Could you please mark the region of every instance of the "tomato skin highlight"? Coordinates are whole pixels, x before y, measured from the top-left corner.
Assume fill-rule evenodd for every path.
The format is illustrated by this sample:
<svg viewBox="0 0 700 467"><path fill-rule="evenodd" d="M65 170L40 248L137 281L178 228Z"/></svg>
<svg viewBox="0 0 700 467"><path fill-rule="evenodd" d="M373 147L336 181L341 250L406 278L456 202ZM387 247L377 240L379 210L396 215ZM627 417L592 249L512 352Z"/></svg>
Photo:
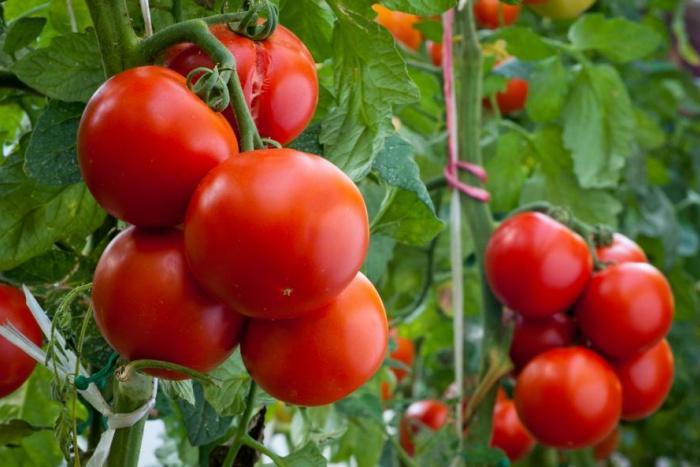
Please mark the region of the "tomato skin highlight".
<svg viewBox="0 0 700 467"><path fill-rule="evenodd" d="M396 343L396 348L391 352L390 357L391 359L396 360L402 363L407 367L412 368L415 356L415 347L413 341L409 339L398 336L398 330L394 328L390 332L390 336ZM390 369L394 374L398 382L402 381L409 374L409 370L392 366Z"/></svg>
<svg viewBox="0 0 700 467"><path fill-rule="evenodd" d="M418 50L423 40L422 33L412 26L421 21L420 17L415 15L391 10L379 4L374 4L372 7L377 14L376 21L388 30L396 40L408 48L414 51Z"/></svg>
<svg viewBox="0 0 700 467"><path fill-rule="evenodd" d="M245 318L203 291L195 281L186 264L182 231L175 230L147 231L131 227L118 235L105 250L95 272L93 287L94 316L99 329L109 344L127 360L152 359L176 363L205 373L214 369L228 358L238 344ZM186 379L186 375L162 370L148 370L149 374L167 379Z"/></svg>
<svg viewBox="0 0 700 467"><path fill-rule="evenodd" d="M182 222L189 199L202 177L217 165L239 151L235 135L225 120L188 89L184 78L171 70L154 66L144 66L127 70L107 80L91 98L83 114L78 131L77 151L82 176L94 197L105 210L114 216L137 226L156 227L172 226Z"/></svg>
<svg viewBox="0 0 700 467"><path fill-rule="evenodd" d="M233 53L237 63L237 70L247 103L261 136L271 138L283 144L287 144L301 134L313 117L318 101L318 79L314 59L302 41L288 29L280 25L275 30L270 37L262 41L255 41L235 33L224 24L211 26L211 32ZM185 46L178 46L166 56L166 65L184 76L198 67L212 68L214 64L209 57L197 45L189 44ZM227 109L224 114L233 127L238 128L232 110Z"/></svg>
<svg viewBox="0 0 700 467"><path fill-rule="evenodd" d="M622 406L622 391L620 382L609 364L593 351L580 347L553 349L539 355L528 364L520 374L517 381L514 399L519 417L529 432L542 444L561 449L574 449L591 446L602 440L616 427L620 418Z"/></svg>
<svg viewBox="0 0 700 467"><path fill-rule="evenodd" d="M373 284L359 272L353 282L329 304L301 318L273 321L251 319L244 333L241 348L243 360L251 376L266 392L285 402L306 406L318 406L332 403L350 394L370 379L382 365L388 344L388 323L382 302Z"/></svg>
<svg viewBox="0 0 700 467"><path fill-rule="evenodd" d="M202 182L192 198L185 223L185 239L189 263L195 276L205 288L247 316L264 319L282 319L298 317L328 303L354 279L364 260L369 243L369 224L364 200L359 190L347 176L331 163L321 157L289 149L267 149L242 154L213 169Z"/></svg>
<svg viewBox="0 0 700 467"><path fill-rule="evenodd" d="M607 356L616 359L627 358L650 348L660 341L669 332L674 312L674 300L670 286L663 274L651 265L643 263L625 263L609 267L602 271L595 273L576 306L576 316L580 328L595 348Z"/></svg>
<svg viewBox="0 0 700 467"><path fill-rule="evenodd" d="M564 311L572 305L584 288L590 277L593 267L592 259L585 242L582 238L548 216L538 213L529 212L516 215L502 223L496 230L488 243L485 259L488 282L496 297L507 307L531 319L541 319Z"/></svg>
<svg viewBox="0 0 700 467"><path fill-rule="evenodd" d="M613 237L613 243L606 247L597 247L596 251L599 261L610 264L615 264L631 262L647 263L648 260L643 250L633 241L620 233L615 233Z"/></svg>
<svg viewBox="0 0 700 467"><path fill-rule="evenodd" d="M526 429L518 417L514 402L506 396L503 389L499 389L497 400L494 408L492 428L492 434L490 446L502 449L513 463L523 459L534 448L536 441Z"/></svg>
<svg viewBox="0 0 700 467"><path fill-rule="evenodd" d="M517 20L520 13L521 5L512 5L504 3L498 0L477 0L474 4L474 13L477 24L481 27L491 29L496 29L503 26L507 26L512 24Z"/></svg>
<svg viewBox="0 0 700 467"><path fill-rule="evenodd" d="M529 320L517 315L510 351L510 356L516 371L520 371L530 361L538 355L553 348L566 347L573 344L576 336L576 325L573 319L563 313L539 320Z"/></svg>
<svg viewBox="0 0 700 467"><path fill-rule="evenodd" d="M407 409L400 422L399 433L400 443L404 450L412 457L415 453L414 439L421 430L426 429L433 431L438 431L447 423L449 416L449 407L443 402L436 400L425 400L412 403Z"/></svg>
<svg viewBox="0 0 700 467"><path fill-rule="evenodd" d="M42 345L42 332L27 305L24 294L20 289L4 284L0 284L0 324L11 324L32 342L38 346ZM0 335L0 398L7 396L22 386L31 375L36 365L36 361L12 343Z"/></svg>
<svg viewBox="0 0 700 467"><path fill-rule="evenodd" d="M616 363L615 368L622 385L623 395L623 419L633 421L645 418L657 411L667 397L673 383L674 375L674 357L670 346L667 341L664 339L655 346L645 352Z"/></svg>

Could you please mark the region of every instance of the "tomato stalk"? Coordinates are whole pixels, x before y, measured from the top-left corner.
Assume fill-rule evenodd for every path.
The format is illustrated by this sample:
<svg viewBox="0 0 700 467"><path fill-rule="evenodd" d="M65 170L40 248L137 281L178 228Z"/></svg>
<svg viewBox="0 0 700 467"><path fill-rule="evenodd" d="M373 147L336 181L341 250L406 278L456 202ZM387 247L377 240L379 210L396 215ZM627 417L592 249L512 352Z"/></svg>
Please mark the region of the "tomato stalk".
<svg viewBox="0 0 700 467"><path fill-rule="evenodd" d="M187 367L169 362L154 360L145 359L132 361L117 370L117 379L121 381L128 381L137 371L149 369L165 370L184 374L190 378L204 384L217 384L218 381L208 375L198 372Z"/></svg>
<svg viewBox="0 0 700 467"><path fill-rule="evenodd" d="M107 467L137 467L145 423L147 417L144 417L131 427L117 430L114 437L107 463ZM115 413L129 413L139 408L151 398L153 387L153 378L139 373L135 373L127 380L122 382L115 379L114 392L115 396L114 409Z"/></svg>
<svg viewBox="0 0 700 467"><path fill-rule="evenodd" d="M87 5L95 28L104 68L107 77L113 76L127 68L140 64L141 58L138 47L138 38L134 31L129 17L125 0L86 0Z"/></svg>
<svg viewBox="0 0 700 467"><path fill-rule="evenodd" d="M239 421L235 436L224 461L223 467L232 467L238 453L242 445L245 444L245 438L247 434L248 427L254 406L255 398L257 387L256 383L251 380L251 385L246 398L245 410ZM254 446L249 446L254 448Z"/></svg>

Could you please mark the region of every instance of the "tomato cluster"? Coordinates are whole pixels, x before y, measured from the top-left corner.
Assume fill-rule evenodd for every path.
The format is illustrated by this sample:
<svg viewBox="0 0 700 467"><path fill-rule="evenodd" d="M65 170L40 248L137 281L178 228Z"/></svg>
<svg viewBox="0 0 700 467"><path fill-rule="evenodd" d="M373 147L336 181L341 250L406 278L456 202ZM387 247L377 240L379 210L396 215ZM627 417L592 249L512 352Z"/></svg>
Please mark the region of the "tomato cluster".
<svg viewBox="0 0 700 467"><path fill-rule="evenodd" d="M647 263L646 256L639 246L620 234L614 234L611 244L597 247L597 257L603 265L594 271L593 257L585 240L567 227L544 214L527 212L513 216L501 224L490 239L485 255L486 276L493 293L509 309L515 312L515 329L510 352L517 376L514 405L527 430L542 444L567 449L599 445L612 434L620 419L635 420L649 416L661 406L671 387L674 369L673 356L665 337L670 328L674 310L673 296L669 285L662 273Z"/></svg>
<svg viewBox="0 0 700 467"><path fill-rule="evenodd" d="M147 66L127 70L109 79L92 97L80 122L78 151L81 172L96 200L111 214L133 225L119 234L105 250L96 269L93 288L94 315L98 326L108 343L126 359L155 359L206 373L224 362L240 342L243 360L254 381L279 400L302 405L322 405L343 398L363 384L382 366L388 341L387 317L375 287L359 272L369 245L368 213L360 191L344 173L322 157L286 148L260 149L239 154L234 113L217 114L190 90L183 75L196 68L214 65L194 44L174 46L165 60L169 67ZM212 26L212 32L234 55L247 102L260 134L286 144L302 132L316 110L318 83L313 59L302 42L281 26L266 40L256 41L237 35L225 26ZM174 369L148 371L161 378L178 379L186 377Z"/></svg>

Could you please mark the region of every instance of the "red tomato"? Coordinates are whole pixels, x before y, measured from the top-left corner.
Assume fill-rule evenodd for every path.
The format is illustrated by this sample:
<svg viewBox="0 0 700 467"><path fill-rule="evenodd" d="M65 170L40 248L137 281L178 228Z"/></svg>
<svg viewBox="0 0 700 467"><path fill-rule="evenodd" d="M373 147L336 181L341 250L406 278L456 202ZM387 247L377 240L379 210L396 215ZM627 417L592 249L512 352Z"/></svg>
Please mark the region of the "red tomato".
<svg viewBox="0 0 700 467"><path fill-rule="evenodd" d="M182 232L178 230L147 231L131 227L119 234L104 251L95 272L93 286L94 315L100 331L110 345L127 360L152 359L176 363L201 372L211 371L227 359L238 343L244 321L243 317L216 299L208 295L197 285L187 267ZM150 374L168 379L185 379L185 375L153 369Z"/></svg>
<svg viewBox="0 0 700 467"><path fill-rule="evenodd" d="M622 399L622 391L620 383L612 368L596 353L581 347L569 347L550 350L534 358L524 369L518 377L515 394L515 402L520 419L531 434L542 444L562 449L576 449L593 445L603 439L616 427L621 415Z"/></svg>
<svg viewBox="0 0 700 467"><path fill-rule="evenodd" d="M391 352L390 357L391 359L396 360L402 363L407 367L412 368L415 356L415 348L412 340L400 337L396 329L391 329L390 336L396 343L396 348ZM409 371L402 368L392 367L391 370L395 375L398 382L404 379L408 375Z"/></svg>
<svg viewBox="0 0 700 467"><path fill-rule="evenodd" d="M19 290L6 284L0 284L0 325L11 324L26 337L36 345L41 347L42 339L42 333L37 323L26 304L25 295ZM30 376L37 362L5 338L0 337L0 398L7 396L19 388Z"/></svg>
<svg viewBox="0 0 700 467"><path fill-rule="evenodd" d="M422 33L413 27L416 23L421 22L421 18L415 15L405 13L391 10L379 4L374 4L372 8L378 15L376 21L388 30L397 41L414 51L418 49L423 40Z"/></svg>
<svg viewBox="0 0 700 467"><path fill-rule="evenodd" d="M656 411L662 405L672 386L674 375L674 359L672 351L667 341L664 339L649 350L615 364L616 371L622 385L623 395L623 418L627 420L637 420L647 417Z"/></svg>
<svg viewBox="0 0 700 467"><path fill-rule="evenodd" d="M494 409L493 417L492 434L490 446L499 448L504 451L512 462L518 461L524 458L532 449L536 443L533 437L527 431L518 417L514 402L506 396L503 390L499 389L498 397Z"/></svg>
<svg viewBox="0 0 700 467"><path fill-rule="evenodd" d="M370 379L382 365L388 344L388 325L381 298L369 280L359 272L350 285L329 304L301 318L274 321L251 320L245 331L241 348L244 363L252 377L266 392L285 402L306 406L318 406L332 403L350 394Z"/></svg>
<svg viewBox="0 0 700 467"><path fill-rule="evenodd" d="M490 239L486 252L486 272L489 284L495 294L504 305L530 319L541 319L564 311L573 304L589 280L592 270L592 259L585 242L581 237L551 218L543 214L529 212L514 216L501 224Z"/></svg>
<svg viewBox="0 0 700 467"><path fill-rule="evenodd" d="M606 247L597 248L596 251L599 260L604 263L618 263L635 262L646 263L648 260L643 250L634 242L622 234L615 233L613 237L613 243Z"/></svg>
<svg viewBox="0 0 700 467"><path fill-rule="evenodd" d="M289 149L269 149L240 154L211 171L199 186L192 199L185 224L185 238L188 258L194 274L209 291L225 300L241 313L257 318L274 319L297 317L327 304L354 279L364 260L368 248L369 234L367 211L361 193L349 178L335 166L321 157Z"/></svg>
<svg viewBox="0 0 700 467"><path fill-rule="evenodd" d="M609 267L595 274L576 306L576 315L580 329L596 348L606 355L613 358L626 358L648 349L660 341L669 331L674 312L674 302L671 289L663 274L652 266L645 263L626 263Z"/></svg>
<svg viewBox="0 0 700 467"><path fill-rule="evenodd" d="M381 400L386 402L387 401L391 400L393 391L390 383L386 381L383 381L380 385L380 396Z"/></svg>
<svg viewBox="0 0 700 467"><path fill-rule="evenodd" d="M528 320L517 314L513 337L510 350L510 356L517 372L521 370L528 362L538 355L553 348L571 346L576 336L576 325L573 319L564 314L558 314L539 320Z"/></svg>
<svg viewBox="0 0 700 467"><path fill-rule="evenodd" d="M529 85L527 80L520 78L511 78L508 82L505 90L496 94L496 100L501 114L508 115L518 112L525 108L527 100L529 88ZM488 108L492 108L490 102L488 99L484 101Z"/></svg>
<svg viewBox="0 0 700 467"><path fill-rule="evenodd" d="M442 46L443 45L439 43L429 42L427 44L428 51L430 55L433 64L438 67L442 65L443 53Z"/></svg>
<svg viewBox="0 0 700 467"><path fill-rule="evenodd" d="M114 216L135 225L153 227L175 225L182 222L189 199L202 177L214 167L238 151L236 137L227 122L188 89L184 78L170 70L154 66L145 66L125 71L109 79L91 98L83 114L78 131L77 151L82 175L90 191L103 208Z"/></svg>
<svg viewBox="0 0 700 467"><path fill-rule="evenodd" d="M604 439L600 442L595 445L593 449L594 457L597 460L604 460L609 458L617 449L619 445L620 434L619 429L615 429Z"/></svg>
<svg viewBox="0 0 700 467"><path fill-rule="evenodd" d="M421 430L426 429L433 431L438 431L447 423L449 416L449 409L447 405L440 401L436 400L425 400L412 403L407 409L400 423L400 443L404 450L412 457L415 453L414 440Z"/></svg>
<svg viewBox="0 0 700 467"><path fill-rule="evenodd" d="M231 31L226 24L211 26L211 31L232 53L236 59L238 75L244 91L245 97L261 136L271 138L283 144L289 143L303 131L313 117L318 100L318 79L314 59L304 44L290 31L282 26L278 26L270 37L262 41L254 41ZM212 68L214 64L209 57L197 46L188 44L187 48L180 46L166 56L166 65L185 76L198 67ZM233 112L229 109L224 113L232 126L237 127Z"/></svg>
<svg viewBox="0 0 700 467"><path fill-rule="evenodd" d="M496 29L502 26L507 26L513 24L517 19L519 15L521 7L520 5L511 5L495 0L476 0L474 4L474 13L477 24L481 27L491 29Z"/></svg>

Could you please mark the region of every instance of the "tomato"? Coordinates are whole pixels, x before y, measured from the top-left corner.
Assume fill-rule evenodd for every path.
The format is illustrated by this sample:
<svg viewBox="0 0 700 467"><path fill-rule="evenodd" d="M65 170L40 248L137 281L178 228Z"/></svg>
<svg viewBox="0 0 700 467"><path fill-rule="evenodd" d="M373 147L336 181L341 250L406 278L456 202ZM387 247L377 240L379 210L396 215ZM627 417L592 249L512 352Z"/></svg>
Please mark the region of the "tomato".
<svg viewBox="0 0 700 467"><path fill-rule="evenodd" d="M402 363L408 368L412 368L415 356L415 348L412 340L400 337L396 329L391 329L390 336L396 343L396 348L391 352L390 357L391 359L396 360ZM392 366L391 370L395 375L398 382L402 381L408 374L409 370Z"/></svg>
<svg viewBox="0 0 700 467"><path fill-rule="evenodd" d="M571 346L576 336L576 325L573 319L564 314L557 314L540 320L530 320L517 315L510 351L510 356L517 372L521 370L528 362L538 355L553 348Z"/></svg>
<svg viewBox="0 0 700 467"><path fill-rule="evenodd" d="M543 16L555 19L572 19L577 17L594 4L596 0L556 0L536 1L530 0L527 2L533 10L542 16Z"/></svg>
<svg viewBox="0 0 700 467"><path fill-rule="evenodd" d="M355 279L329 304L301 318L273 321L252 319L249 323L244 334L241 349L244 363L252 378L269 394L285 402L306 406L318 406L332 403L350 394L370 379L382 365L388 344L388 323L381 299L369 280L359 272Z"/></svg>
<svg viewBox="0 0 700 467"><path fill-rule="evenodd" d="M427 42L427 49L430 56L433 64L438 67L442 65L443 53L442 44L431 42Z"/></svg>
<svg viewBox="0 0 700 467"><path fill-rule="evenodd" d="M668 342L664 339L655 346L645 352L616 363L615 368L622 385L623 395L623 418L627 420L637 420L647 417L656 411L662 405L670 390L674 379L674 357Z"/></svg>
<svg viewBox="0 0 700 467"><path fill-rule="evenodd" d="M529 432L542 444L562 449L576 449L593 445L603 439L616 427L621 415L622 401L622 391L620 382L609 364L594 352L581 347L569 347L553 349L537 356L526 366L517 379L515 394L515 403L519 417Z"/></svg>
<svg viewBox="0 0 700 467"><path fill-rule="evenodd" d="M233 54L237 63L237 70L247 103L261 135L286 144L301 134L313 117L318 101L318 79L314 59L302 41L284 26L278 26L270 37L262 41L255 41L235 33L224 24L211 26L211 31ZM197 46L191 44L186 47L177 47L166 56L166 65L185 76L198 67L212 68L214 64L209 57ZM223 113L232 125L237 128L233 112L229 109Z"/></svg>
<svg viewBox="0 0 700 467"><path fill-rule="evenodd" d="M648 260L643 250L634 242L622 234L615 233L613 237L613 243L606 247L600 247L596 249L598 258L602 263L618 263L635 262L646 263Z"/></svg>
<svg viewBox="0 0 700 467"><path fill-rule="evenodd" d="M152 227L177 225L182 222L189 199L201 178L214 167L238 151L237 141L234 133L224 119L188 90L184 78L170 70L154 66L145 66L124 71L105 82L91 98L83 114L78 131L77 152L82 175L93 196L105 210L114 216L135 225Z"/></svg>
<svg viewBox="0 0 700 467"><path fill-rule="evenodd" d="M96 268L93 284L94 315L98 327L109 344L127 360L152 359L175 363L202 372L213 370L230 356L239 341L244 318L218 300L208 295L197 285L186 265L183 236L180 230L147 231L132 227L119 234L105 250ZM161 370L151 370L150 374L168 379L185 379L185 375Z"/></svg>
<svg viewBox="0 0 700 467"><path fill-rule="evenodd" d="M501 449L506 453L509 459L513 462L523 459L532 449L536 443L533 437L527 431L518 417L514 402L506 396L503 390L499 389L498 397L494 408L492 430L492 434L490 445Z"/></svg>
<svg viewBox="0 0 700 467"><path fill-rule="evenodd" d="M626 263L609 267L595 274L576 306L576 315L580 329L591 342L593 347L612 358L626 358L650 348L660 341L669 331L674 312L674 302L671 289L663 274L652 266L644 263Z"/></svg>
<svg viewBox="0 0 700 467"><path fill-rule="evenodd" d="M449 407L444 403L437 400L423 400L412 403L407 409L400 423L400 444L407 453L412 456L415 454L415 448L414 441L419 432L424 429L432 431L438 431L447 423L449 416Z"/></svg>
<svg viewBox="0 0 700 467"><path fill-rule="evenodd" d="M581 237L548 216L539 213L527 212L515 216L503 222L493 234L487 246L485 261L486 272L489 284L495 294L504 305L530 319L544 318L564 311L572 305L584 288L590 277L592 270L592 259L585 242Z"/></svg>
<svg viewBox="0 0 700 467"><path fill-rule="evenodd" d="M42 339L42 332L28 307L23 292L8 285L0 284L0 324L11 324L34 344L41 347ZM6 339L0 336L0 398L7 396L19 388L30 376L36 365L36 361Z"/></svg>
<svg viewBox="0 0 700 467"><path fill-rule="evenodd" d="M615 429L605 438L600 442L595 445L593 449L594 458L597 460L604 460L609 458L617 449L619 445L620 434L619 429Z"/></svg>
<svg viewBox="0 0 700 467"><path fill-rule="evenodd" d="M192 271L206 289L225 300L241 313L256 318L275 319L296 317L327 304L354 279L364 260L369 242L369 229L367 212L362 195L350 179L334 165L321 157L289 149L268 149L241 154L212 170L202 182L193 196L185 223L185 239L188 257Z"/></svg>
<svg viewBox="0 0 700 467"><path fill-rule="evenodd" d="M529 90L529 84L527 80L518 77L509 79L505 90L497 93L496 96L496 100L500 113L504 115L508 115L516 113L524 109L526 104ZM491 102L487 97L484 102L484 104L487 108L491 108Z"/></svg>
<svg viewBox="0 0 700 467"><path fill-rule="evenodd" d="M502 26L507 26L513 24L517 19L520 13L521 5L510 5L497 0L476 0L474 4L474 13L477 24L481 27L491 29L496 29Z"/></svg>
<svg viewBox="0 0 700 467"><path fill-rule="evenodd" d="M418 50L423 40L422 32L414 28L415 24L422 20L419 16L391 10L379 4L374 4L372 8L378 15L376 21L388 30L396 40L412 50Z"/></svg>

